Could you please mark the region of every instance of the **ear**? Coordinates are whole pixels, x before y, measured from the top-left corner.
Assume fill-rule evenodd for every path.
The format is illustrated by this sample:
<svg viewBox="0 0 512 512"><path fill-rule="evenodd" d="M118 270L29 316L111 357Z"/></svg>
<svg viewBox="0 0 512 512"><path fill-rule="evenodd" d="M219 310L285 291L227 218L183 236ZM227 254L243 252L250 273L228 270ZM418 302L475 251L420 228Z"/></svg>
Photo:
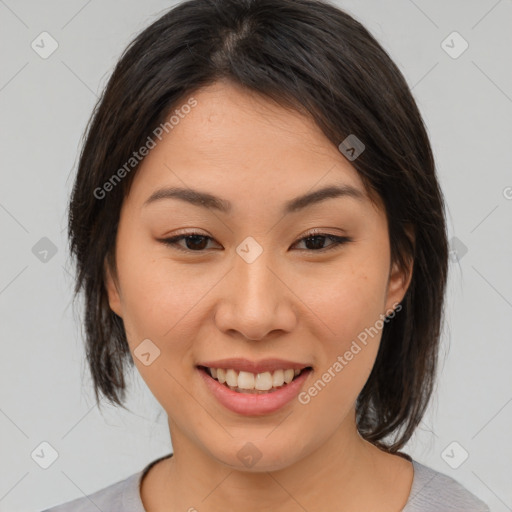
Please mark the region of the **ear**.
<svg viewBox="0 0 512 512"><path fill-rule="evenodd" d="M396 304L400 303L405 295L412 279L414 263L412 255L407 262L405 269L400 268L397 262L393 262L391 266L390 273L388 280L387 293L385 305L385 314L396 308ZM408 236L413 246L415 239L413 231L409 226L406 230Z"/></svg>
<svg viewBox="0 0 512 512"><path fill-rule="evenodd" d="M117 280L115 276L115 272L112 272L109 262L105 258L104 268L105 282L105 286L107 293L108 297L109 305L112 311L122 318L122 312L120 295Z"/></svg>

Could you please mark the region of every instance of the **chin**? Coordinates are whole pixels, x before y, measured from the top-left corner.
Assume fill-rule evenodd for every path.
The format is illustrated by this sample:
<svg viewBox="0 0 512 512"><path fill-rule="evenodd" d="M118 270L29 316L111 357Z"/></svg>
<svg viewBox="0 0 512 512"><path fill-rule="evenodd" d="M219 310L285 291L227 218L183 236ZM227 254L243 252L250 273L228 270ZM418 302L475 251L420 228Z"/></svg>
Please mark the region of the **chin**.
<svg viewBox="0 0 512 512"><path fill-rule="evenodd" d="M218 445L210 452L213 459L231 469L239 471L255 473L280 471L287 468L300 460L303 454L299 452L300 449L298 443L292 442L290 446L280 438L273 441L263 438L260 440L256 439L252 441L233 441L222 450L220 450Z"/></svg>

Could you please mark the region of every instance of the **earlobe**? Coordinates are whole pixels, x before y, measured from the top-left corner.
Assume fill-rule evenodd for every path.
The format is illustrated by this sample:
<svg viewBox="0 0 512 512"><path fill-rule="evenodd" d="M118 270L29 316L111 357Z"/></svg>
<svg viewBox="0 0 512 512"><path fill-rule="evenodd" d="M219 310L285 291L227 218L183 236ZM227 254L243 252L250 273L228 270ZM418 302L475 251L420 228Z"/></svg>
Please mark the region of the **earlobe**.
<svg viewBox="0 0 512 512"><path fill-rule="evenodd" d="M415 235L414 227L409 223L405 228L406 234L410 242L410 248L411 253L407 255L407 260L405 263L405 268L401 268L397 261L392 262L388 283L386 302L386 312L391 311L396 305L402 301L410 285L413 274L414 265Z"/></svg>
<svg viewBox="0 0 512 512"><path fill-rule="evenodd" d="M389 277L386 302L386 313L388 313L397 306L395 305L402 301L412 280L413 268L413 262L411 261L407 264L407 269L401 269L396 261L393 263L391 272Z"/></svg>
<svg viewBox="0 0 512 512"><path fill-rule="evenodd" d="M105 276L105 286L107 293L108 297L109 305L112 311L122 318L122 312L120 296L116 280L113 276L110 267L109 263L106 261L104 266L105 270L104 274Z"/></svg>

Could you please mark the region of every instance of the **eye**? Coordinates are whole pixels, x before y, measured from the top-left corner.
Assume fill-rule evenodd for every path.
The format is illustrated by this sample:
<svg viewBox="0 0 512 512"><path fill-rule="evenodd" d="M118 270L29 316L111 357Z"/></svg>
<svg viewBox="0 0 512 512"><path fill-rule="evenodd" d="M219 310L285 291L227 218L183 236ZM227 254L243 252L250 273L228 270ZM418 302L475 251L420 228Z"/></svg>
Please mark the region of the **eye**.
<svg viewBox="0 0 512 512"><path fill-rule="evenodd" d="M186 252L203 252L207 245L208 240L213 240L212 238L206 235L199 233L185 233L187 234L182 234L172 237L164 239L158 240L165 244ZM185 247L184 247L178 243L185 239Z"/></svg>
<svg viewBox="0 0 512 512"><path fill-rule="evenodd" d="M345 236L339 236L315 231L300 239L295 245L302 242L306 244L306 250L316 252L325 252L333 249L341 245L352 241L352 238ZM326 240L332 241L327 247L323 247Z"/></svg>
<svg viewBox="0 0 512 512"><path fill-rule="evenodd" d="M341 236L315 231L298 240L292 247L303 242L306 244L306 249L301 249L310 252L325 252L352 241L353 239L347 236ZM158 240L163 244L185 252L205 252L209 241L213 241L213 238L201 233L194 232L176 235L176 236ZM326 240L332 242L326 247L324 247ZM185 240L185 247L179 243Z"/></svg>

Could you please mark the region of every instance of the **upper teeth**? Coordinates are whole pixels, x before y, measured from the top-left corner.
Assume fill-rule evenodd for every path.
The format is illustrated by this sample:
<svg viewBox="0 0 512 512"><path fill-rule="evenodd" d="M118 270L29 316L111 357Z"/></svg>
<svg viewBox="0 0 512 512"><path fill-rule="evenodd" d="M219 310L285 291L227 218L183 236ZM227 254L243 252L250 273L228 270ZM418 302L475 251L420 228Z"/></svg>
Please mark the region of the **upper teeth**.
<svg viewBox="0 0 512 512"><path fill-rule="evenodd" d="M231 387L250 390L254 389L264 391L270 390L273 387L279 387L292 381L294 377L300 374L301 370L297 369L280 369L273 372L265 372L256 374L244 371L239 372L233 369L209 368L208 369L212 377L218 380L221 384L225 383Z"/></svg>

